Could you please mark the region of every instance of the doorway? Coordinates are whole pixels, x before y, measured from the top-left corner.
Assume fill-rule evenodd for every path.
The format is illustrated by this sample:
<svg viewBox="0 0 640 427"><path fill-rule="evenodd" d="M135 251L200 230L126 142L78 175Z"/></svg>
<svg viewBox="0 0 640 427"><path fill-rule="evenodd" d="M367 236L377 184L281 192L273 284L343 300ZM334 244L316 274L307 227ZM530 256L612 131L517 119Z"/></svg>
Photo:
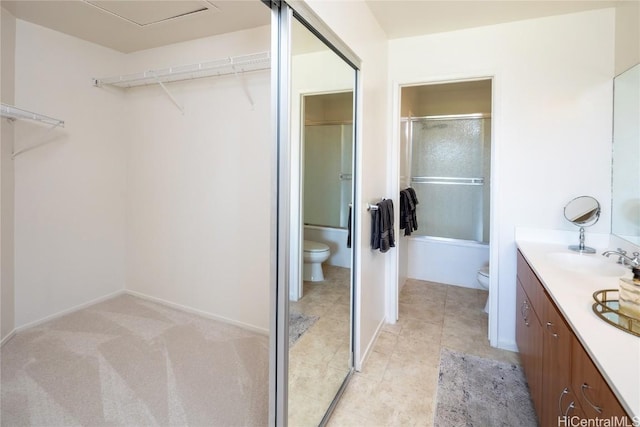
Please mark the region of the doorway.
<svg viewBox="0 0 640 427"><path fill-rule="evenodd" d="M471 288L482 288L477 276L480 269L488 270L490 257L492 148L492 79L401 86L399 93L399 142L398 183L401 190L411 187L415 192L419 203L416 209L418 228L398 241L398 282L395 295L396 299L406 280L413 279Z"/></svg>

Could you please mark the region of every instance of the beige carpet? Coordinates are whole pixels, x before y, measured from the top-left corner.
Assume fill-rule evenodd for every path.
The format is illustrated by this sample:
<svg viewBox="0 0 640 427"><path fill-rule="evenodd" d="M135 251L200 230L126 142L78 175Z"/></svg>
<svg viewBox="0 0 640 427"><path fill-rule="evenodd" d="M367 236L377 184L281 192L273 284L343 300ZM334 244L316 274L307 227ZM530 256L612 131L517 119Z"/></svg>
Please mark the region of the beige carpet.
<svg viewBox="0 0 640 427"><path fill-rule="evenodd" d="M1 352L1 426L102 426L255 426L268 424L268 337L220 322L214 321L130 296L123 295L19 333L3 346Z"/></svg>

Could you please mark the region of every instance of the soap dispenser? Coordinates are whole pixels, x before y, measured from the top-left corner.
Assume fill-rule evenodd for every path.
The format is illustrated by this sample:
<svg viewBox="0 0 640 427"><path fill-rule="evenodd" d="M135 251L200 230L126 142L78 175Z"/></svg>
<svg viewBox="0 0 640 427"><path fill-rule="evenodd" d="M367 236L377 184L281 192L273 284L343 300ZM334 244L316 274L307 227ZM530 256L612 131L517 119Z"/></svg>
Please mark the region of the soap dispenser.
<svg viewBox="0 0 640 427"><path fill-rule="evenodd" d="M620 279L619 288L619 311L624 314L640 321L640 267L633 267L632 271L633 275L633 279L623 278Z"/></svg>

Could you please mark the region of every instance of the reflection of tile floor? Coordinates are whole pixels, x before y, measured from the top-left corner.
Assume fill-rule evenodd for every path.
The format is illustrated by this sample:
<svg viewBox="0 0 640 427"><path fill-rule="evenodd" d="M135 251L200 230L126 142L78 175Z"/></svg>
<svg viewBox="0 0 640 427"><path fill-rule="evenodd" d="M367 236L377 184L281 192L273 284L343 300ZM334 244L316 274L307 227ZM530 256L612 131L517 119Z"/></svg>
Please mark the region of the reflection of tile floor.
<svg viewBox="0 0 640 427"><path fill-rule="evenodd" d="M332 427L347 426L432 426L434 414L438 379L440 350L444 347L479 356L519 364L518 354L490 347L487 338L487 316L483 310L487 295L486 291L445 285L409 279L399 297L400 319L395 325L384 325L372 352L364 364L363 371L355 374L351 380L328 425Z"/></svg>
<svg viewBox="0 0 640 427"><path fill-rule="evenodd" d="M324 264L323 268L325 277L325 282L304 282L304 297L296 302L290 302L290 310L320 317L315 324L308 329L291 348L289 354L289 427L318 426L348 372L349 342L350 332L349 328L350 304L350 269L331 266Z"/></svg>

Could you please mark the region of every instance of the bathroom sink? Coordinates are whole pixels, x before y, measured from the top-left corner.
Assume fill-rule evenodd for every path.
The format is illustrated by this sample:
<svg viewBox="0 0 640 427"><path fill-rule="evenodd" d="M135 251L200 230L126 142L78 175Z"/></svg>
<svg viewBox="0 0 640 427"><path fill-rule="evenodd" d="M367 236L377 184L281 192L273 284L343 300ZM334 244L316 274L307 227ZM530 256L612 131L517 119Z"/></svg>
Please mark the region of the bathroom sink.
<svg viewBox="0 0 640 427"><path fill-rule="evenodd" d="M548 258L561 269L589 275L612 277L622 277L628 273L628 269L610 260L604 258L596 254L584 254L565 252L555 252L548 254Z"/></svg>

